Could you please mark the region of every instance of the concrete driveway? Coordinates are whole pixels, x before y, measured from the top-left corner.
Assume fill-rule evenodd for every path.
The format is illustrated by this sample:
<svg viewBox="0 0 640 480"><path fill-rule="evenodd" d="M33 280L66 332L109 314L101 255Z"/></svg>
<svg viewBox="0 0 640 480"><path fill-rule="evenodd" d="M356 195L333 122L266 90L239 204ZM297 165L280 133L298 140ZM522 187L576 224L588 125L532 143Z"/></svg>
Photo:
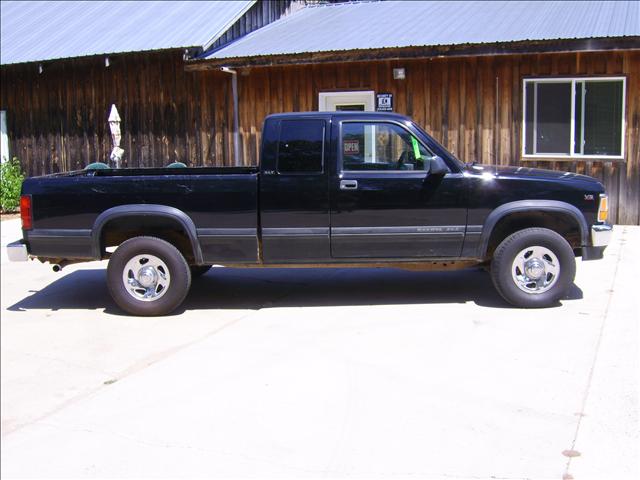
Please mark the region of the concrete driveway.
<svg viewBox="0 0 640 480"><path fill-rule="evenodd" d="M638 283L640 228L618 226L603 261L579 263L575 287L559 307L542 310L522 310L507 307L493 290L488 275L480 270L434 273L387 270L214 270L195 282L184 307L174 315L160 318L124 317L111 300L106 289L104 262L67 267L58 275L40 263L9 264L2 249L1 342L2 478L44 477L63 478L97 477L316 478L638 479ZM19 236L18 220L2 222L2 244Z"/></svg>

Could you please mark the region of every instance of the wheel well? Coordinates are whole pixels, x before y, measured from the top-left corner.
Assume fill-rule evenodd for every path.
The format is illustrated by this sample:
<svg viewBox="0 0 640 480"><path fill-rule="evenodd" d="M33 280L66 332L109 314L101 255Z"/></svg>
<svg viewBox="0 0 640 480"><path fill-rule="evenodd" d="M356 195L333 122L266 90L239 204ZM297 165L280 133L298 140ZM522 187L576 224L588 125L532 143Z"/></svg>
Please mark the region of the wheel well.
<svg viewBox="0 0 640 480"><path fill-rule="evenodd" d="M160 238L174 245L182 254L189 263L195 263L195 257L190 238L184 227L177 221L169 218L148 216L127 216L110 220L102 227L100 238L100 247L101 259L110 256L106 249L110 247L116 247L128 239L139 236L150 236Z"/></svg>
<svg viewBox="0 0 640 480"><path fill-rule="evenodd" d="M486 257L491 258L496 248L505 238L519 230L535 227L546 228L554 231L566 239L573 249L579 249L581 246L581 233L579 224L574 217L568 214L557 212L535 211L529 211L525 212L515 212L502 217L496 224L493 229L487 246Z"/></svg>

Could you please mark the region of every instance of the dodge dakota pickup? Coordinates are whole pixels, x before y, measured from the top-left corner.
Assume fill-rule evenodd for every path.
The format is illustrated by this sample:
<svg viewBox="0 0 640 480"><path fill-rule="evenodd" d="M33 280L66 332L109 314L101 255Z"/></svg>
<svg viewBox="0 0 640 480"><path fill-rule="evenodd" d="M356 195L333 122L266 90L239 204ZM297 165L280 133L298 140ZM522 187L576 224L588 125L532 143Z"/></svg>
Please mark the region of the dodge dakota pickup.
<svg viewBox="0 0 640 480"><path fill-rule="evenodd" d="M386 267L430 270L486 266L498 293L510 304L521 307L545 307L556 303L574 282L576 255L585 260L601 259L613 228L607 223L608 201L602 184L589 176L521 167L497 167L462 163L407 117L395 114L354 112L311 112L270 115L264 120L260 167L108 169L93 168L24 180L20 202L23 238L7 246L10 260L36 259L51 263L56 272L69 263L109 259L106 278L109 291L119 307L133 315L164 315L183 303L193 278L206 272L213 264L228 267Z"/></svg>

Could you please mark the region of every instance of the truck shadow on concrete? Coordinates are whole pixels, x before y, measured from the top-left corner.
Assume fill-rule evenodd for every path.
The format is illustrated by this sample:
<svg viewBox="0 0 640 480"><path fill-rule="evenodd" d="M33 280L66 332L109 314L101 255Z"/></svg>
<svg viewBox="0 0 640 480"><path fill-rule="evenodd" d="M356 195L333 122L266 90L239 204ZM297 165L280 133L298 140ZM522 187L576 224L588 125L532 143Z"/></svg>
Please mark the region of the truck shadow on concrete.
<svg viewBox="0 0 640 480"><path fill-rule="evenodd" d="M194 279L189 293L184 303L172 315L178 315L190 310L215 309L252 309L294 307L464 303L472 302L480 306L494 308L512 308L495 291L488 273L480 269L438 272L418 272L388 269L233 269L214 268L202 277ZM86 309L104 309L107 314L124 315L109 296L106 284L106 269L91 269L73 271L8 308L12 311L28 311L34 309ZM583 297L582 291L574 283L565 300L579 299Z"/></svg>

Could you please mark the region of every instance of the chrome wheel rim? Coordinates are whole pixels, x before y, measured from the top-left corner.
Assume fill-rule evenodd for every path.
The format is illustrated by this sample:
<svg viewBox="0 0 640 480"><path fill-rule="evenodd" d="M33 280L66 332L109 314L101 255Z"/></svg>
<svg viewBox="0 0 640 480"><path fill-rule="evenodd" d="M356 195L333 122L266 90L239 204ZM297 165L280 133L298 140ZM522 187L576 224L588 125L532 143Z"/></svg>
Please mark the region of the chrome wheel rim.
<svg viewBox="0 0 640 480"><path fill-rule="evenodd" d="M560 273L560 265L557 257L550 249L540 246L530 246L520 251L516 256L512 264L511 271L513 280L519 289L530 294L539 294L544 293L551 289L557 281Z"/></svg>
<svg viewBox="0 0 640 480"><path fill-rule="evenodd" d="M132 257L126 264L123 271L122 280L126 290L134 299L141 301L149 302L157 300L163 296L169 288L171 279L169 270L165 262L158 257L150 254L143 254Z"/></svg>

